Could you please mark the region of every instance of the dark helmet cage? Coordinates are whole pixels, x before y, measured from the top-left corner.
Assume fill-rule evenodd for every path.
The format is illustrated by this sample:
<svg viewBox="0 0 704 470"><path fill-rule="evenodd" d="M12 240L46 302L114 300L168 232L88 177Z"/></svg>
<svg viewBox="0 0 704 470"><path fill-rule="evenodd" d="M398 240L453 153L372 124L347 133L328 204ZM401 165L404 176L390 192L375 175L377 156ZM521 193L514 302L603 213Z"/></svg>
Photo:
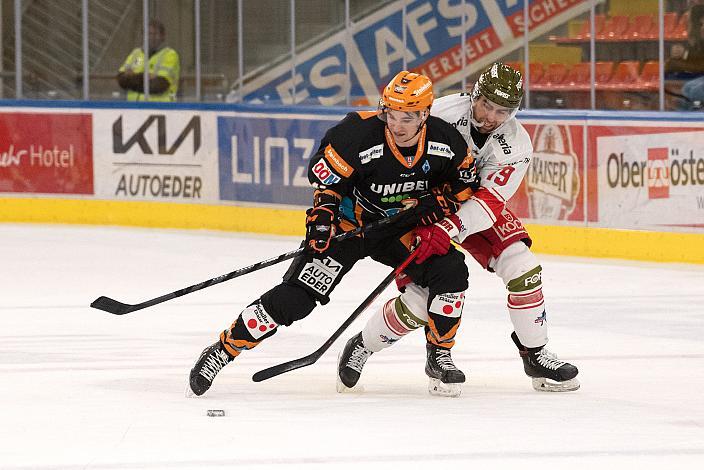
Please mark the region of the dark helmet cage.
<svg viewBox="0 0 704 470"><path fill-rule="evenodd" d="M522 77L520 72L500 62L496 62L482 72L474 86L472 93L473 100L477 98L480 94L494 103L507 108L517 109L520 105L523 96Z"/></svg>

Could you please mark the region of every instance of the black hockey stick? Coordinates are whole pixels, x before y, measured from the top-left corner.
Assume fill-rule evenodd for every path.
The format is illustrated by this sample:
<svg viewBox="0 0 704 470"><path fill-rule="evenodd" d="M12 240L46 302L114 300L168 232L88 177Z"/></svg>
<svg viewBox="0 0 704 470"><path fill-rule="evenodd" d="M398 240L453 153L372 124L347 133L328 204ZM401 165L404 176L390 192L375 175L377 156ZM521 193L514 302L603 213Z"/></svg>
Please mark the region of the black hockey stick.
<svg viewBox="0 0 704 470"><path fill-rule="evenodd" d="M304 246L295 250L280 255L205 281L137 304L126 304L105 296L100 296L90 304L91 307L117 315L122 315L149 307L203 289L261 269L295 257L307 250ZM361 233L366 233L379 227L396 222L412 207L408 208L388 217L371 222L347 232L337 235L333 239L339 242L353 237Z"/></svg>
<svg viewBox="0 0 704 470"><path fill-rule="evenodd" d="M398 275L407 267L416 256L416 251L413 251L404 262L387 275L381 282L355 310L322 346L312 353L304 357L269 367L255 373L251 379L255 382L260 382L293 370L314 364L332 345L363 311L367 309L374 301L394 279Z"/></svg>

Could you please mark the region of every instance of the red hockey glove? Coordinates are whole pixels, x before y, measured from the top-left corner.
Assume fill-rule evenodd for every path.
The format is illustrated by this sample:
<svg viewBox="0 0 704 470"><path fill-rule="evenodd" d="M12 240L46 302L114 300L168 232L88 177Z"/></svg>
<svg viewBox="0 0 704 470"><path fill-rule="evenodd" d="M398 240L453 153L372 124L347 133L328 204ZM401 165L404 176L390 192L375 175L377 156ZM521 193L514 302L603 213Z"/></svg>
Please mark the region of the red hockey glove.
<svg viewBox="0 0 704 470"><path fill-rule="evenodd" d="M332 239L335 235L336 231L336 224L338 216L339 200L336 196L328 192L316 191L314 199L314 207L306 211L306 234L305 245L316 253L322 253L329 249Z"/></svg>
<svg viewBox="0 0 704 470"><path fill-rule="evenodd" d="M416 250L418 253L415 259L415 263L420 264L433 255L443 255L447 254L451 245L451 238L459 234L460 220L455 214L450 216L441 220L441 221L430 226L423 226L415 228L415 233L418 243Z"/></svg>

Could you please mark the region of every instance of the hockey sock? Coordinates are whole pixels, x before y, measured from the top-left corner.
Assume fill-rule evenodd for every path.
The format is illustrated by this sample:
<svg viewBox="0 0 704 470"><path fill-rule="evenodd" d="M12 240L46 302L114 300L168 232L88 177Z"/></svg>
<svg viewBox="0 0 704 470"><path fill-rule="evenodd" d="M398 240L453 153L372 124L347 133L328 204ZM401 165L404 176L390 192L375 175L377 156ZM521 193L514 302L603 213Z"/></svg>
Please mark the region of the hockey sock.
<svg viewBox="0 0 704 470"><path fill-rule="evenodd" d="M547 325L542 288L542 269L536 257L523 242L516 242L507 247L494 262L492 267L505 284L508 292L507 303L508 311L516 333L521 342L527 347L539 347L547 344Z"/></svg>
<svg viewBox="0 0 704 470"><path fill-rule="evenodd" d="M541 280L541 265L538 266L519 277L513 279L507 284L508 294L507 308L516 333L522 344L528 347L541 347L547 343L547 322Z"/></svg>
<svg viewBox="0 0 704 470"><path fill-rule="evenodd" d="M228 354L234 357L238 356L243 350L248 350L254 348L262 341L275 333L278 325L273 320L266 311L259 300L253 303L244 309L233 323L229 329L223 331L220 336L220 341Z"/></svg>
<svg viewBox="0 0 704 470"><path fill-rule="evenodd" d="M366 348L373 352L377 352L390 346L407 334L420 327L426 325L425 321L414 314L402 299L403 295L389 300L385 303L380 312L378 312L370 318L362 332L363 343Z"/></svg>

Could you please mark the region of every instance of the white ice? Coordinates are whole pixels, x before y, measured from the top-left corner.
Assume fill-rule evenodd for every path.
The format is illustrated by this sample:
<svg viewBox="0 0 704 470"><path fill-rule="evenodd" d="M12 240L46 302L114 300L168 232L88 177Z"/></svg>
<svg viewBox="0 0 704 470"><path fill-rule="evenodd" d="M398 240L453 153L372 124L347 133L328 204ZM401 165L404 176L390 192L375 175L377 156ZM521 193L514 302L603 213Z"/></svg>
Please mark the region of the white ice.
<svg viewBox="0 0 704 470"><path fill-rule="evenodd" d="M261 383L251 382L251 374L265 367L309 354L320 346L389 270L367 260L357 265L335 292L332 302L239 358L220 373L208 395L195 399L184 398L185 380L195 358L230 324L245 305L279 281L287 262L129 315L115 316L87 307L100 294L134 304L297 248L297 239L224 233L115 228L0 224L0 469L237 469L504 468L701 468L704 461L704 266L606 261L542 256L552 351L580 367L581 390L569 394L534 392L509 337L511 331L501 281L471 264L471 289L453 358L469 375L460 398L429 397L424 372L423 335L417 332L389 349L370 358L362 378L363 392L340 394L335 393L335 360L344 340L360 330L371 312L366 312L316 364ZM207 409L224 409L226 417L206 417ZM396 295L391 288L381 298Z"/></svg>

